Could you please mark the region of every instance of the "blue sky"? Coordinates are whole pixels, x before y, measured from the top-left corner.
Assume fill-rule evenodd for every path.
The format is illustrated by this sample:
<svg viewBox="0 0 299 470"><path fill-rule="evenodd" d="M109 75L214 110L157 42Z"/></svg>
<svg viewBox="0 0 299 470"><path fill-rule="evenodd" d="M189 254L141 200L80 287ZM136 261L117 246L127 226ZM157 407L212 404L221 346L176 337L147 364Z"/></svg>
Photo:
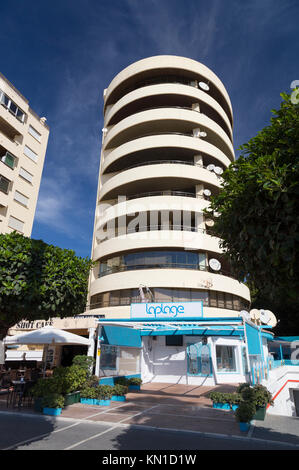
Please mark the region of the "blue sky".
<svg viewBox="0 0 299 470"><path fill-rule="evenodd" d="M75 250L78 256L90 256L101 142L103 91L116 74L130 64L145 57L163 54L181 55L200 61L213 70L223 82L230 96L234 113L234 147L238 156L238 146L247 141L269 122L271 109L279 107L281 91L290 92L291 81L299 79L298 60L298 22L299 0L141 0L16 0L12 2L1 0L0 5L1 26L0 41L2 54L1 71L29 101L31 107L41 116L45 116L51 129L32 236L58 246Z"/></svg>

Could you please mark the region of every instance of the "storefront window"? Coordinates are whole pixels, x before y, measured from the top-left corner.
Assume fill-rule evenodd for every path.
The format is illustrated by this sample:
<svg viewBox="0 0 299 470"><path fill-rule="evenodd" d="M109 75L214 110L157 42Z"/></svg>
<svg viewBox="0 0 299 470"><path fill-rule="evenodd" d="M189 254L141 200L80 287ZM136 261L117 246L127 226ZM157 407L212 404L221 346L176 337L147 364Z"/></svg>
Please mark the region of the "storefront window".
<svg viewBox="0 0 299 470"><path fill-rule="evenodd" d="M236 372L235 347L233 346L224 346L216 345L216 351L217 371L220 372Z"/></svg>
<svg viewBox="0 0 299 470"><path fill-rule="evenodd" d="M118 348L117 346L113 346L107 345L102 344L101 347L100 364L100 368L103 369L110 369L115 370L117 367L117 352Z"/></svg>

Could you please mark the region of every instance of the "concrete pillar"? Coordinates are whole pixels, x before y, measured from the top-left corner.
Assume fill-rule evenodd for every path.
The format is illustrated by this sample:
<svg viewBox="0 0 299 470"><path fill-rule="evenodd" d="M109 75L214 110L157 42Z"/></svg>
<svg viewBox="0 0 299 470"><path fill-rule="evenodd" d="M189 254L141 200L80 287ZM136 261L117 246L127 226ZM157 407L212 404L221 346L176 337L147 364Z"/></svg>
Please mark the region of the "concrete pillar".
<svg viewBox="0 0 299 470"><path fill-rule="evenodd" d="M89 328L89 335L90 345L88 347L87 356L94 356L95 344L95 328Z"/></svg>
<svg viewBox="0 0 299 470"><path fill-rule="evenodd" d="M203 197L204 185L201 183L195 186L196 194L196 198L200 198Z"/></svg>
<svg viewBox="0 0 299 470"><path fill-rule="evenodd" d="M197 166L203 167L203 156L199 154L200 155L195 155L194 158L194 165Z"/></svg>

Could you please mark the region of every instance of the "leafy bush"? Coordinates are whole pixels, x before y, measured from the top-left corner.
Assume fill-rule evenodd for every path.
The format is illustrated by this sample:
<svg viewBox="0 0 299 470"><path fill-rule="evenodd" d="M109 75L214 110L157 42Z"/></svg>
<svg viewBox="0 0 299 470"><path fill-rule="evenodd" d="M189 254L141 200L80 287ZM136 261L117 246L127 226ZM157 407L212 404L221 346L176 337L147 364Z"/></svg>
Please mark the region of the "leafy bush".
<svg viewBox="0 0 299 470"><path fill-rule="evenodd" d="M42 405L43 407L52 408L63 408L64 404L64 399L63 395L56 393L52 393L54 394L50 394L43 397L42 401Z"/></svg>
<svg viewBox="0 0 299 470"><path fill-rule="evenodd" d="M212 392L209 394L209 398L215 403L226 403L226 401L223 401L224 397L223 396L224 394L220 392Z"/></svg>
<svg viewBox="0 0 299 470"><path fill-rule="evenodd" d="M239 385L236 391L238 393L242 393L243 390L247 388L250 388L250 385L247 383L243 383Z"/></svg>
<svg viewBox="0 0 299 470"><path fill-rule="evenodd" d="M78 355L73 358L72 364L80 367L85 370L86 374L87 379L88 378L91 376L92 372L92 368L94 364L95 361L93 357L91 356L82 355Z"/></svg>
<svg viewBox="0 0 299 470"><path fill-rule="evenodd" d="M41 398L49 395L56 394L62 394L62 384L53 377L49 377L51 378L42 378L38 379L37 383L30 389L30 395L31 395L36 398Z"/></svg>
<svg viewBox="0 0 299 470"><path fill-rule="evenodd" d="M131 385L141 385L142 383L142 379L137 377L133 377L128 379L128 384Z"/></svg>
<svg viewBox="0 0 299 470"><path fill-rule="evenodd" d="M86 371L78 365L73 365L68 367L59 367L54 370L53 377L57 382L58 386L60 387L63 394L67 394L80 389L86 381Z"/></svg>
<svg viewBox="0 0 299 470"><path fill-rule="evenodd" d="M90 387L86 386L80 390L80 396L81 398L92 399L96 398L96 391L95 387Z"/></svg>
<svg viewBox="0 0 299 470"><path fill-rule="evenodd" d="M254 402L255 393L252 387L246 387L242 389L241 395L244 401Z"/></svg>
<svg viewBox="0 0 299 470"><path fill-rule="evenodd" d="M94 387L94 388L97 400L98 399L111 399L111 398L113 394L113 389L114 387L107 385L100 385L96 387Z"/></svg>
<svg viewBox="0 0 299 470"><path fill-rule="evenodd" d="M118 384L113 387L113 395L120 396L125 396L128 391L128 387L124 385L123 385Z"/></svg>
<svg viewBox="0 0 299 470"><path fill-rule="evenodd" d="M124 377L118 377L120 378L116 378L114 381L115 384L118 385L128 386L129 384L129 380Z"/></svg>
<svg viewBox="0 0 299 470"><path fill-rule="evenodd" d="M254 395L254 403L256 407L263 407L267 405L268 404L272 405L273 403L272 397L271 394L265 386L261 385L258 384L253 387Z"/></svg>
<svg viewBox="0 0 299 470"><path fill-rule="evenodd" d="M84 385L82 386L87 386L94 387L98 385L99 385L99 377L95 375L91 375L86 381Z"/></svg>
<svg viewBox="0 0 299 470"><path fill-rule="evenodd" d="M268 404L273 404L273 402L271 394L267 389L265 386L261 385L258 384L253 387L252 387L247 384L247 386L242 388L241 394L242 398L244 401L253 403L256 407L263 407L267 405Z"/></svg>
<svg viewBox="0 0 299 470"><path fill-rule="evenodd" d="M252 419L256 411L256 407L253 403L247 402L244 401L239 404L239 406L235 412L235 416L237 420L237 421L247 423L249 423Z"/></svg>
<svg viewBox="0 0 299 470"><path fill-rule="evenodd" d="M216 392L212 392L209 394L209 398L215 403L230 404L228 405L238 404L242 401L242 397L240 393L230 393Z"/></svg>

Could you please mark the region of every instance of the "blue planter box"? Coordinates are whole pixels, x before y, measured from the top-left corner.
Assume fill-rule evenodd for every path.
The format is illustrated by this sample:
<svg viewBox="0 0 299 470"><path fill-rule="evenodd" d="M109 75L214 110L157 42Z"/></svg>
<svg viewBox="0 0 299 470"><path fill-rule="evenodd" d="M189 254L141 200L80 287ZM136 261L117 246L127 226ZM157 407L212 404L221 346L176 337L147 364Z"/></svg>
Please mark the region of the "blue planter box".
<svg viewBox="0 0 299 470"><path fill-rule="evenodd" d="M62 408L49 408L45 407L44 409L43 407L43 414L53 416L57 416L61 414Z"/></svg>
<svg viewBox="0 0 299 470"><path fill-rule="evenodd" d="M248 431L250 427L250 423L240 422L239 421L239 425L240 431L245 432L247 432Z"/></svg>
<svg viewBox="0 0 299 470"><path fill-rule="evenodd" d="M134 391L140 391L140 385L129 385L129 390Z"/></svg>
<svg viewBox="0 0 299 470"><path fill-rule="evenodd" d="M102 406L108 406L110 405L110 401L112 400L108 399L110 400L101 400L95 399L94 402L95 402L94 404Z"/></svg>
<svg viewBox="0 0 299 470"><path fill-rule="evenodd" d="M213 403L213 408L222 409L229 410L231 409L229 404L227 403Z"/></svg>
<svg viewBox="0 0 299 470"><path fill-rule="evenodd" d="M127 399L126 398L125 396L121 396L113 395L111 398L112 401L116 401L123 402Z"/></svg>
<svg viewBox="0 0 299 470"><path fill-rule="evenodd" d="M84 404L93 405L94 405L94 399L86 398L80 398L80 403Z"/></svg>

